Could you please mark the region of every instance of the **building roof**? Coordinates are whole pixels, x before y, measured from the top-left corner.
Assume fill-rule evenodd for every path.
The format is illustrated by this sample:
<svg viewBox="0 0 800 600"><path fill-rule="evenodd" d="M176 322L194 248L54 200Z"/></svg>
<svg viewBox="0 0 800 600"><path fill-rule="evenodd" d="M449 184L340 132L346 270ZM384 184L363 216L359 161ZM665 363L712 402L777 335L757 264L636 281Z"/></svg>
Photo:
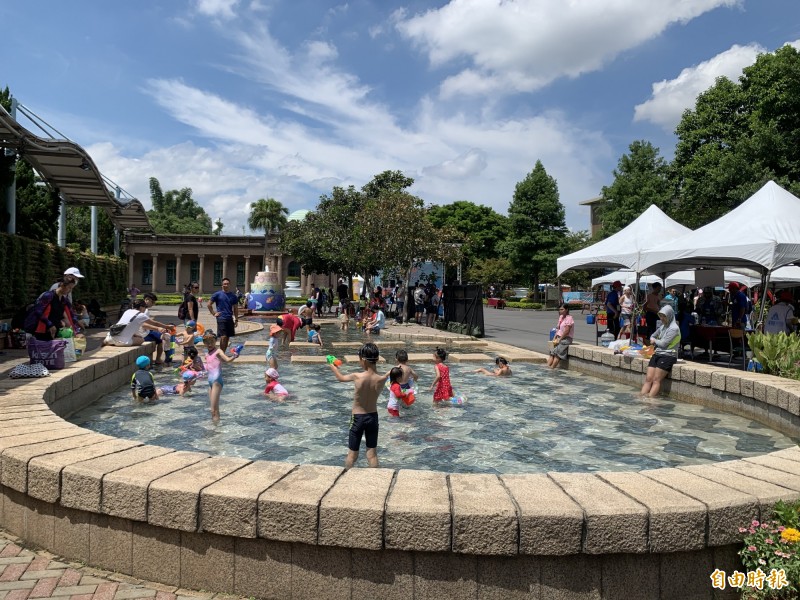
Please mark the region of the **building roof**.
<svg viewBox="0 0 800 600"><path fill-rule="evenodd" d="M580 205L586 206L590 206L598 203L602 201L602 197L598 195L598 197L593 198L577 203Z"/></svg>
<svg viewBox="0 0 800 600"><path fill-rule="evenodd" d="M9 148L28 161L45 182L57 190L67 205L87 206L92 205L104 208L116 227L122 229L138 228L151 229L146 213L141 203L135 199L121 203L108 188L99 170L88 153L78 144L66 139L50 139L37 136L18 123L7 111L0 107L0 148Z"/></svg>
<svg viewBox="0 0 800 600"><path fill-rule="evenodd" d="M313 211L305 209L298 209L293 212L287 217L287 221L291 222L292 221L301 221L305 219L306 215L307 215Z"/></svg>

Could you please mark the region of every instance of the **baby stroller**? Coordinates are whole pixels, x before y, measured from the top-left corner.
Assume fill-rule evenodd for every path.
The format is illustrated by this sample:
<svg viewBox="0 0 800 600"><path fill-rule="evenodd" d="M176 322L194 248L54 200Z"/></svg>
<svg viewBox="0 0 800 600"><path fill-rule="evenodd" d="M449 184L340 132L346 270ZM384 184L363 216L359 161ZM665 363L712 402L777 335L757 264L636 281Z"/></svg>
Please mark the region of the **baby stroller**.
<svg viewBox="0 0 800 600"><path fill-rule="evenodd" d="M93 327L103 328L107 327L107 313L103 311L97 299L91 299L87 305L87 309L91 317L91 322Z"/></svg>

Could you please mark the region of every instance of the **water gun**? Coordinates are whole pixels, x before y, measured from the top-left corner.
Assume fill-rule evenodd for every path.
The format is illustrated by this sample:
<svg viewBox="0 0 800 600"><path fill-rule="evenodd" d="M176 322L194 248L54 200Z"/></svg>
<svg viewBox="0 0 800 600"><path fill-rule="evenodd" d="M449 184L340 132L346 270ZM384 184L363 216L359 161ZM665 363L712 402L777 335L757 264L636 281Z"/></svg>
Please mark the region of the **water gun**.
<svg viewBox="0 0 800 600"><path fill-rule="evenodd" d="M334 356L335 355L327 355L326 358L328 365L332 364L336 367L340 367L342 365L342 361Z"/></svg>
<svg viewBox="0 0 800 600"><path fill-rule="evenodd" d="M238 357L243 349L245 344L241 343L242 344L237 344L231 347L231 353L234 357Z"/></svg>

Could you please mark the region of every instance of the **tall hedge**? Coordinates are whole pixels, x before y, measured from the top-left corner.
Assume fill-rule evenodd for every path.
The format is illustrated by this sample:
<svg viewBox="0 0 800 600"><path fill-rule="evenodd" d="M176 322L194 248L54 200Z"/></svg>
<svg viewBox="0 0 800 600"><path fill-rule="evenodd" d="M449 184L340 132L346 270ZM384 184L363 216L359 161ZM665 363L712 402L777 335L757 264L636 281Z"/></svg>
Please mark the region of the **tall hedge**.
<svg viewBox="0 0 800 600"><path fill-rule="evenodd" d="M127 263L119 258L94 255L88 252L78 252L19 236L0 233L0 274L3 278L0 288L0 318L7 318L45 291L70 267L78 267L84 276L73 293L73 297L88 300L95 298L102 304L114 304L119 302L127 295Z"/></svg>

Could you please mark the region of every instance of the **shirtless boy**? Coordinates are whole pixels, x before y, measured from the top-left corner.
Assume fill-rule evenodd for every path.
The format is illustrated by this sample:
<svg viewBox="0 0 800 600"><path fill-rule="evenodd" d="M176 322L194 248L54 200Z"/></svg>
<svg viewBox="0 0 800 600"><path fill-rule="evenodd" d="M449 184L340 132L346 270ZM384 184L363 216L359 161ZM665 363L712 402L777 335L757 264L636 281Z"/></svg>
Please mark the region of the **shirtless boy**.
<svg viewBox="0 0 800 600"><path fill-rule="evenodd" d="M366 438L366 456L370 467L378 467L377 444L379 424L378 423L377 400L384 387L389 374L379 375L376 370L376 366L379 359L379 351L375 343L366 343L359 351L359 359L363 372L342 375L335 364L331 362L330 367L339 382L354 382L354 398L350 423L348 446L348 452L345 463L346 468L352 468L358 458L362 435Z"/></svg>
<svg viewBox="0 0 800 600"><path fill-rule="evenodd" d="M411 388L410 380L411 382L412 378L414 382L418 381L418 375L408 364L408 353L404 350L398 350L395 356L399 368L402 370L403 374L399 382L403 390L406 391Z"/></svg>

